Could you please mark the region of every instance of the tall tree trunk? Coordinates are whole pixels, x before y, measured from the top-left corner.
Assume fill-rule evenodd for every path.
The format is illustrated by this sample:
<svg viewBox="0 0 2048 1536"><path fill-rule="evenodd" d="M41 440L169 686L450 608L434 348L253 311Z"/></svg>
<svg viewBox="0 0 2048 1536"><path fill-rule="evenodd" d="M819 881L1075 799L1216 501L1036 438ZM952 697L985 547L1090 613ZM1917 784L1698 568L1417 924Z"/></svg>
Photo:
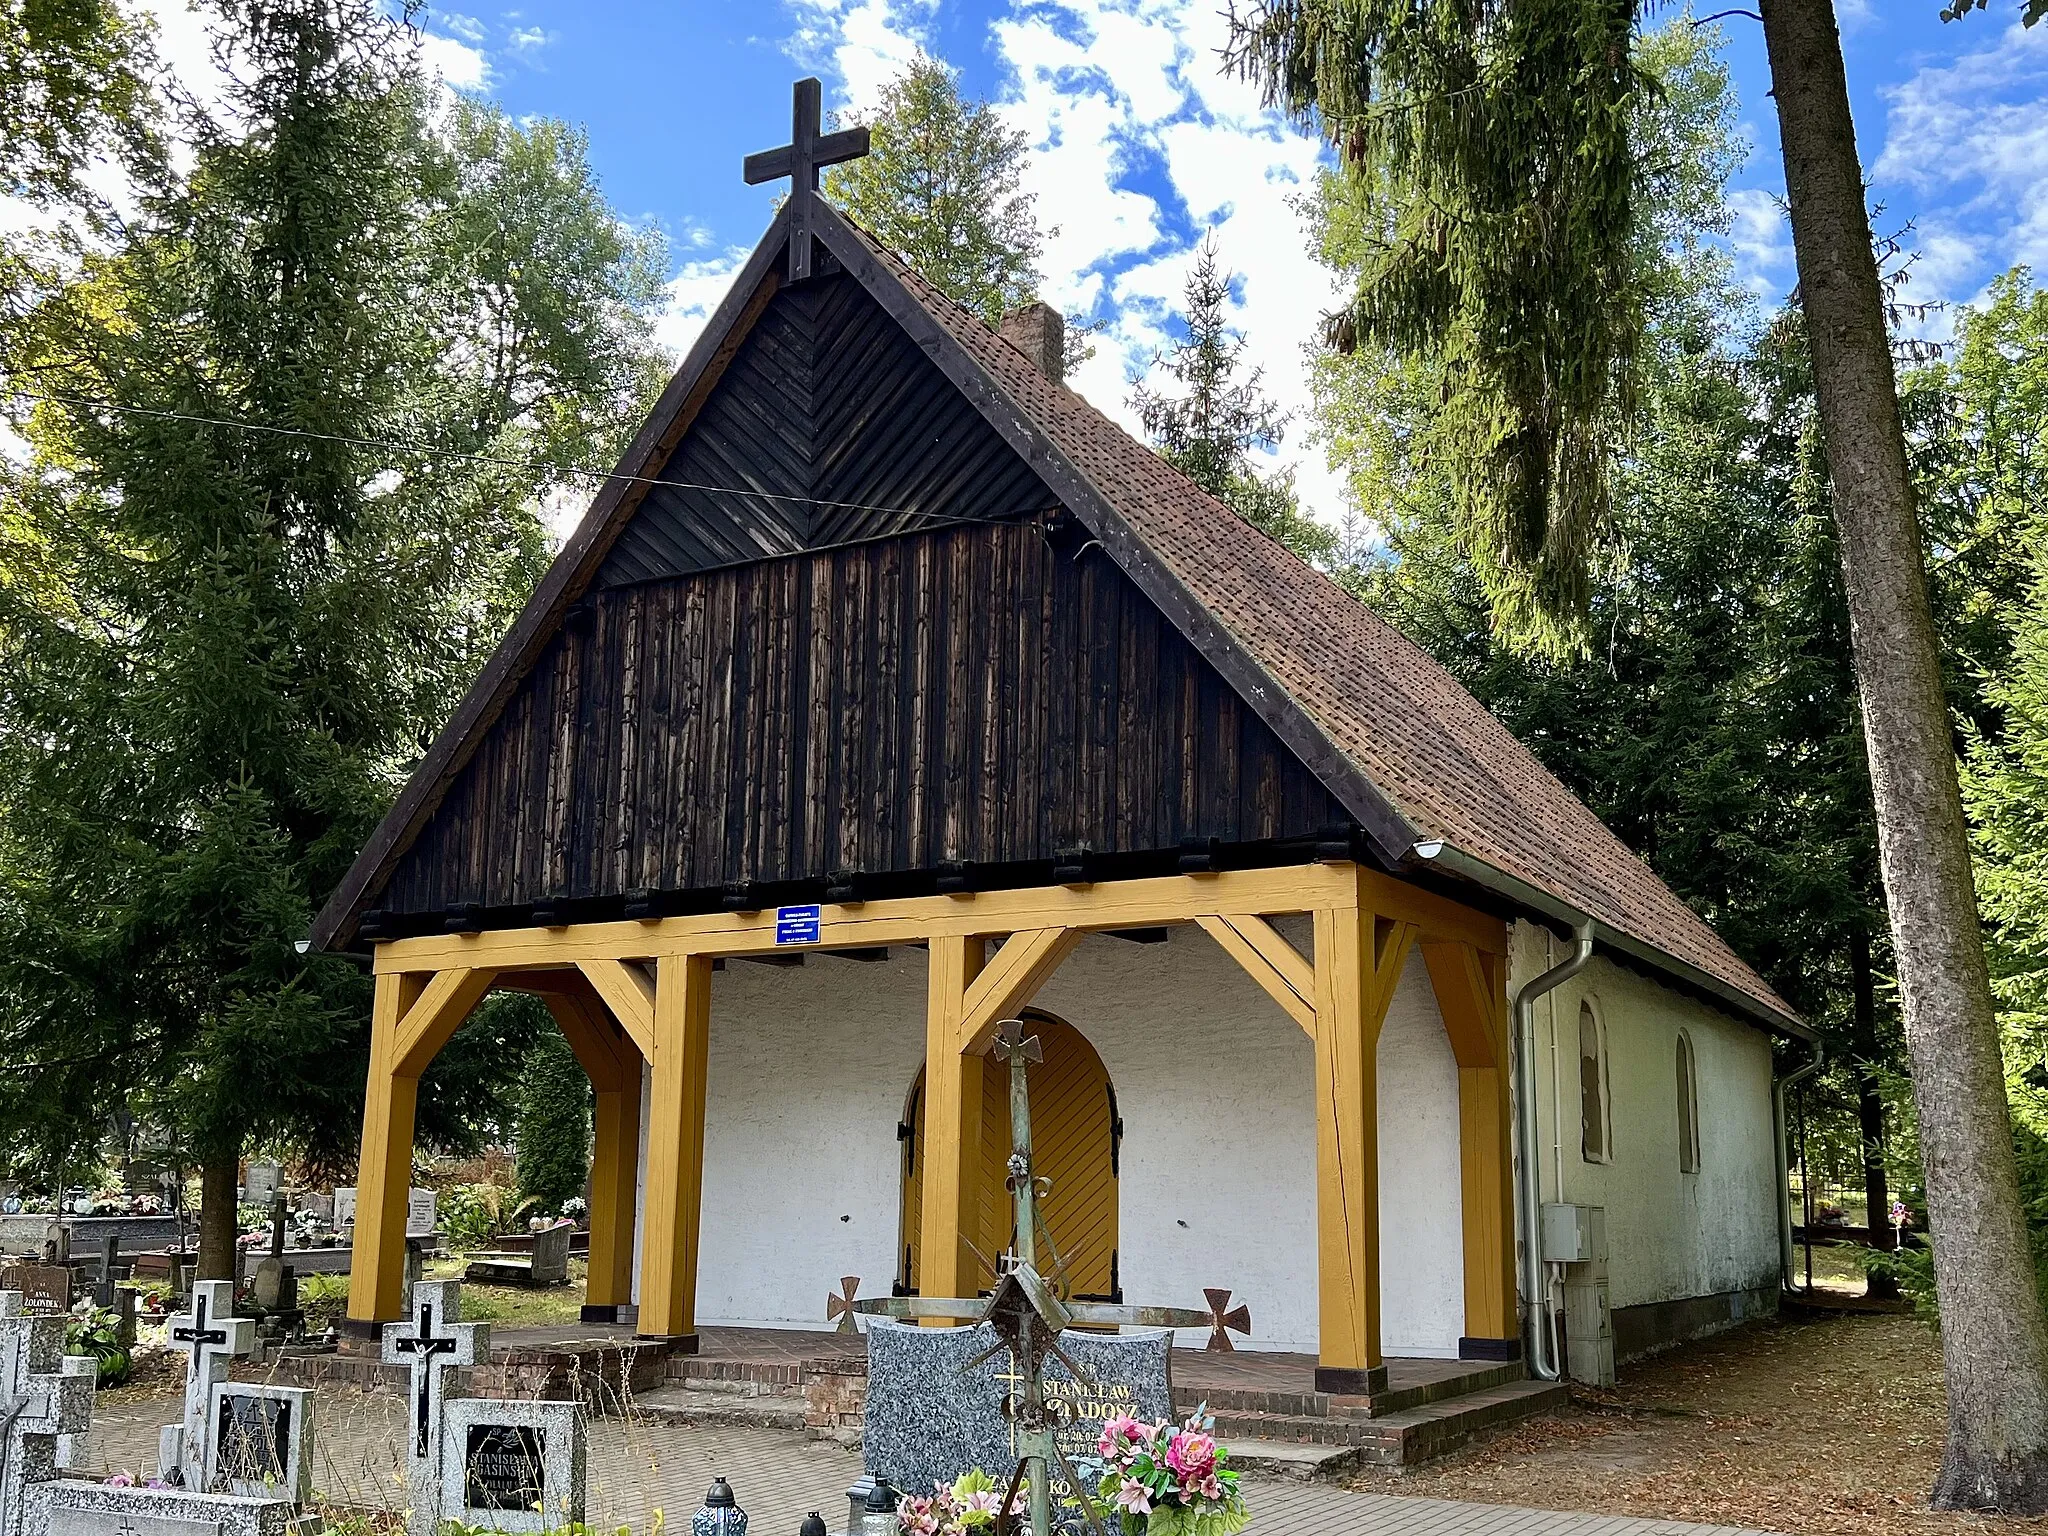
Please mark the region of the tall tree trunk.
<svg viewBox="0 0 2048 1536"><path fill-rule="evenodd" d="M1832 482L1890 921L1920 1130L1941 1313L1950 1428L1932 1501L1938 1506L2036 1514L2048 1509L2048 1345L2022 1215L1999 1043L1983 948L1954 755L1840 44L1831 0L1762 0L1761 10L1779 118L1798 277Z"/></svg>
<svg viewBox="0 0 2048 1536"><path fill-rule="evenodd" d="M239 1158L232 1156L209 1158L201 1167L201 1199L195 1279L236 1280L235 1247L239 1235L237 1201Z"/></svg>
<svg viewBox="0 0 2048 1536"><path fill-rule="evenodd" d="M1876 1038L1875 991L1869 930L1858 927L1851 938L1853 1033L1861 1142L1864 1162L1867 1224L1875 1249L1890 1252L1896 1245L1888 1217L1890 1196L1885 1158L1884 1106L1876 1070L1879 1055ZM1894 1299L1901 1293L1895 1276L1873 1269L1867 1276L1867 1294L1873 1298Z"/></svg>

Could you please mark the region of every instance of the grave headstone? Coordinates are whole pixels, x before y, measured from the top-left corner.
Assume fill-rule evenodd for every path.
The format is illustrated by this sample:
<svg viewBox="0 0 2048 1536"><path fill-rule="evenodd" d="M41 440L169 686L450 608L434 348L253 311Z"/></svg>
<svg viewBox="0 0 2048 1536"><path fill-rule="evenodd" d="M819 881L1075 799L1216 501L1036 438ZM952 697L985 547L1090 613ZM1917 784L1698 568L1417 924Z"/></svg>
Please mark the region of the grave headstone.
<svg viewBox="0 0 2048 1536"><path fill-rule="evenodd" d="M279 1165L273 1162L252 1162L247 1165L243 1193L243 1200L249 1204L267 1206L275 1200L280 1188L281 1172Z"/></svg>
<svg viewBox="0 0 2048 1536"><path fill-rule="evenodd" d="M302 1194L299 1198L298 1209L303 1213L323 1221L334 1222L336 1201L333 1195L315 1191Z"/></svg>
<svg viewBox="0 0 2048 1536"><path fill-rule="evenodd" d="M100 1266L94 1294L95 1304L102 1307L110 1307L114 1305L119 1266L119 1252L120 1240L118 1235L108 1235L103 1239Z"/></svg>
<svg viewBox="0 0 2048 1536"><path fill-rule="evenodd" d="M15 1291L21 1293L23 1313L41 1316L60 1316L68 1313L71 1303L72 1274L68 1268L54 1265L14 1264L0 1267L0 1291Z"/></svg>
<svg viewBox="0 0 2048 1536"><path fill-rule="evenodd" d="M290 1536L297 1516L296 1506L286 1500L199 1494L179 1491L118 1486L75 1480L58 1480L39 1484L30 1490L28 1518L34 1528L51 1536Z"/></svg>
<svg viewBox="0 0 2048 1536"><path fill-rule="evenodd" d="M216 1387L211 1408L211 1435L207 1452L206 1491L253 1497L282 1497L302 1504L310 1499L313 1435L314 1394L310 1389L232 1382Z"/></svg>
<svg viewBox="0 0 2048 1536"><path fill-rule="evenodd" d="M430 1189L410 1189L408 1200L406 1232L407 1237L423 1237L433 1235L436 1229L437 1215L437 1193Z"/></svg>
<svg viewBox="0 0 2048 1536"><path fill-rule="evenodd" d="M70 1256L70 1227L61 1221L46 1224L43 1248L43 1257L46 1263L56 1265L68 1263Z"/></svg>
<svg viewBox="0 0 2048 1536"><path fill-rule="evenodd" d="M538 1287L567 1284L571 1239L574 1228L566 1222L535 1233L532 1252L532 1283Z"/></svg>
<svg viewBox="0 0 2048 1536"><path fill-rule="evenodd" d="M454 1282L421 1282L414 1287L408 1321L385 1328L382 1335L383 1362L408 1366L409 1376L405 1439L406 1475L412 1513L408 1528L421 1536L433 1536L442 1523L442 1467L445 1409L457 1397L449 1373L458 1368L472 1366L489 1357L488 1325L460 1323L460 1286Z"/></svg>
<svg viewBox="0 0 2048 1536"><path fill-rule="evenodd" d="M442 1469L442 1518L502 1532L539 1533L582 1522L584 1515L585 1441L578 1403L460 1398L446 1403L444 1421L446 1441Z"/></svg>
<svg viewBox="0 0 2048 1536"><path fill-rule="evenodd" d="M332 1198L333 1224L337 1227L348 1227L354 1224L356 1214L357 1190L353 1187L339 1187L334 1190Z"/></svg>
<svg viewBox="0 0 2048 1536"><path fill-rule="evenodd" d="M217 1390L226 1382L233 1358L248 1354L253 1344L253 1321L233 1316L234 1286L228 1281L201 1281L193 1284L190 1311L169 1321L167 1345L188 1355L181 1424L164 1427L159 1441L159 1469L166 1482L174 1472L185 1489L207 1489L210 1433Z"/></svg>
<svg viewBox="0 0 2048 1536"><path fill-rule="evenodd" d="M1006 1350L964 1372L960 1368L997 1342L991 1327L929 1329L876 1319L868 1330L868 1385L864 1419L865 1469L902 1489L923 1490L978 1466L1006 1485L1017 1465L1015 1433L1002 1404L1020 1382ZM1121 1413L1149 1422L1173 1418L1168 1329L1107 1334L1071 1331L1060 1334L1059 1347L1083 1370L1080 1382L1055 1358L1046 1365L1046 1392L1068 1410L1057 1439L1068 1458L1094 1457L1102 1423ZM1069 1504L1061 1479L1054 1475L1055 1502ZM1066 1514L1078 1516L1077 1503Z"/></svg>
<svg viewBox="0 0 2048 1536"><path fill-rule="evenodd" d="M61 1470L84 1462L97 1372L91 1358L63 1356L64 1324L61 1319L24 1314L19 1293L0 1290L0 1536L29 1536L26 1495L30 1486L55 1478Z"/></svg>
<svg viewBox="0 0 2048 1536"><path fill-rule="evenodd" d="M264 1259L256 1266L251 1278L251 1295L256 1305L267 1311L279 1310L289 1268L280 1258L273 1256Z"/></svg>

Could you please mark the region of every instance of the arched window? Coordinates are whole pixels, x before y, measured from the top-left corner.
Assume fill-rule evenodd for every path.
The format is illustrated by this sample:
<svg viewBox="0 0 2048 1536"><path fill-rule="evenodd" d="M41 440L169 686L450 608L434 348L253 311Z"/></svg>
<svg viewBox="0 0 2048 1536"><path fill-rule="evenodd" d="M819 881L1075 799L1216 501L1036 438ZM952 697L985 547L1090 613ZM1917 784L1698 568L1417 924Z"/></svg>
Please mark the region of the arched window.
<svg viewBox="0 0 2048 1536"><path fill-rule="evenodd" d="M1688 1034L1681 1029L1677 1037L1676 1076L1680 1166L1684 1173L1697 1173L1701 1167L1699 1122L1694 1048Z"/></svg>
<svg viewBox="0 0 2048 1536"><path fill-rule="evenodd" d="M1582 1156L1587 1163L1605 1163L1611 1160L1611 1127L1609 1111L1609 1079L1604 1028L1589 1002L1582 1001L1579 1016L1579 1043L1582 1116Z"/></svg>

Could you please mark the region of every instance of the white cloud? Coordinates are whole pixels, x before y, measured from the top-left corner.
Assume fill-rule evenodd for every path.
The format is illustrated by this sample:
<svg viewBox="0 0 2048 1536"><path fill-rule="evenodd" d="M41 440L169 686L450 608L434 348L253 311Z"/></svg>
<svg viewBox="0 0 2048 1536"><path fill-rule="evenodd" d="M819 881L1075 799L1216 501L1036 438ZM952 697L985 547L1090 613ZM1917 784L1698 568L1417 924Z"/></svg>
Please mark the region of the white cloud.
<svg viewBox="0 0 2048 1536"><path fill-rule="evenodd" d="M1925 256L1915 273L1918 300L1966 298L1991 275L2018 261L2048 268L2048 29L2027 29L2015 22L1991 45L1944 66L1929 66L1888 91L1884 146L1872 170L1880 199L1895 187L1912 191L1919 230L1911 238Z"/></svg>
<svg viewBox="0 0 2048 1536"><path fill-rule="evenodd" d="M903 71L920 47L925 47L937 0L790 0L798 27L785 49L802 67L831 71L842 87L835 100L828 98L828 109L865 112L877 105L882 87Z"/></svg>
<svg viewBox="0 0 2048 1536"><path fill-rule="evenodd" d="M679 361L695 341L709 317L729 289L735 274L751 252L745 247L732 247L718 257L686 263L667 286L667 298L655 328L655 340Z"/></svg>
<svg viewBox="0 0 2048 1536"><path fill-rule="evenodd" d="M487 58L480 49L460 39L423 31L419 34L419 47L422 61L427 70L451 89L466 92L481 91L491 79Z"/></svg>
<svg viewBox="0 0 2048 1536"><path fill-rule="evenodd" d="M432 13L435 20L443 29L464 41L474 45L480 45L486 40L486 28L479 19L456 12L439 11Z"/></svg>
<svg viewBox="0 0 2048 1536"><path fill-rule="evenodd" d="M508 35L507 44L512 52L528 58L554 40L554 35L538 27L514 28Z"/></svg>
<svg viewBox="0 0 2048 1536"><path fill-rule="evenodd" d="M1774 303L1783 299L1793 286L1794 257L1789 224L1780 198L1767 190L1752 187L1732 190L1727 199L1732 219L1727 239L1734 252L1738 277L1753 293Z"/></svg>

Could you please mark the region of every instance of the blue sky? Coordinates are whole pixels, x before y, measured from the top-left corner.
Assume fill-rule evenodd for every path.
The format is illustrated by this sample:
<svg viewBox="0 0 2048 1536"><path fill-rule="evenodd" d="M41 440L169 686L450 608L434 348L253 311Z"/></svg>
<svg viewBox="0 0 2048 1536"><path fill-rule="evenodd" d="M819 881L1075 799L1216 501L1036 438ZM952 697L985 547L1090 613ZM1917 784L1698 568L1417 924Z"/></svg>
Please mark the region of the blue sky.
<svg viewBox="0 0 2048 1536"><path fill-rule="evenodd" d="M1335 293L1308 253L1292 204L1320 151L1219 70L1226 0L520 0L516 10L462 0L425 15L429 54L452 86L494 98L516 114L548 114L584 125L606 191L623 213L666 229L678 264L663 339L685 347L768 219L775 190L742 185L741 156L787 139L790 81L803 72L824 78L827 109L863 106L918 45L961 69L969 92L992 99L1035 146L1030 185L1047 228L1046 297L1109 323L1093 360L1074 383L1102 408L1123 416L1127 377L1166 339L1193 243L1213 224L1226 261L1240 273L1238 319L1274 393L1298 415L1283 456L1297 465L1310 504L1327 517L1341 512L1341 492L1307 436L1302 351ZM1963 302L2019 259L2048 271L2048 24L2023 33L2013 0L1954 24L1938 21L1939 0L1838 0L1863 160L1892 227L1911 221L1920 258L1910 297ZM1737 182L1732 242L1744 280L1771 301L1791 287L1790 241L1775 199L1783 187L1759 26L1738 15L1723 22L1752 156ZM188 28L162 0L167 31Z"/></svg>

